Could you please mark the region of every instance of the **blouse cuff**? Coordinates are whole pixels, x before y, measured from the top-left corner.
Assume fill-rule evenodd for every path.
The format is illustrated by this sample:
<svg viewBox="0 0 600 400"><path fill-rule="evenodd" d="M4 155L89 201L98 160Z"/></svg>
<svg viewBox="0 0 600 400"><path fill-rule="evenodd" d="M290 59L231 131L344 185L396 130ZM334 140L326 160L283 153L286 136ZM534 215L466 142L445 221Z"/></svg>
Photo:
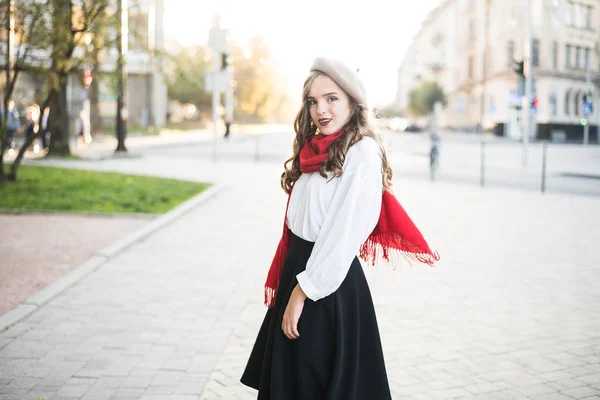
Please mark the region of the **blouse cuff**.
<svg viewBox="0 0 600 400"><path fill-rule="evenodd" d="M310 280L308 276L306 271L304 271L299 274L296 277L299 284L304 293L312 300L315 301L319 300L321 297L317 288L313 284Z"/></svg>

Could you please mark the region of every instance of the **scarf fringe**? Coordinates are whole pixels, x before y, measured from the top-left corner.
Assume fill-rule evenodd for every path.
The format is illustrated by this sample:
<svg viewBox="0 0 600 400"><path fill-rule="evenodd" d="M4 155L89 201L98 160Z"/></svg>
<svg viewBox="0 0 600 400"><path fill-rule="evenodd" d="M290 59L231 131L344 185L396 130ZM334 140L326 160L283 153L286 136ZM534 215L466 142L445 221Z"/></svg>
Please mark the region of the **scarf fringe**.
<svg viewBox="0 0 600 400"><path fill-rule="evenodd" d="M380 261L385 261L392 265L394 269L403 264L403 261L407 261L411 264L416 261L434 267L435 262L439 261L440 257L438 251L430 252L425 252L409 242L396 235L390 234L380 234L368 239L360 248L359 257L365 262L374 266Z"/></svg>
<svg viewBox="0 0 600 400"><path fill-rule="evenodd" d="M264 294L265 298L264 303L268 308L272 308L274 306L274 302L276 297L277 290L269 287L265 286L265 292Z"/></svg>

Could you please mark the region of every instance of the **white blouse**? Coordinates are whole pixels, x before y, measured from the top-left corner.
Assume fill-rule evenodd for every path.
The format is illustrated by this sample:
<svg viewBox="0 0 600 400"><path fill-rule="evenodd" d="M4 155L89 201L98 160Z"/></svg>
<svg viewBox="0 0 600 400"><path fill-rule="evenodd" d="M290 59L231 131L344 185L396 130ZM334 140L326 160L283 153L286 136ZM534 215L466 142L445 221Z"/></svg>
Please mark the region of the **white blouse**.
<svg viewBox="0 0 600 400"><path fill-rule="evenodd" d="M289 205L286 222L291 231L302 239L315 243L304 272L297 275L298 283L309 299L316 301L329 295L340 287L346 276L354 258L378 222L381 209L382 193L382 166L381 151L376 141L369 137L365 137L348 149L341 176L330 178L334 175L330 172L328 179L322 177L318 172L302 174L294 185Z"/></svg>

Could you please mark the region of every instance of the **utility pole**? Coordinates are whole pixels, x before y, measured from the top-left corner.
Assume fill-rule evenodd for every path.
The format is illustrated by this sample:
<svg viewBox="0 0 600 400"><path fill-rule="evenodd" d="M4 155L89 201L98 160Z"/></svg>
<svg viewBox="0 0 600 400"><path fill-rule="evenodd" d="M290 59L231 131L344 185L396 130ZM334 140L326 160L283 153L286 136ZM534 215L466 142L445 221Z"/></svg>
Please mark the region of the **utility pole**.
<svg viewBox="0 0 600 400"><path fill-rule="evenodd" d="M528 161L528 147L531 131L531 106L530 102L532 98L532 80L533 76L532 65L532 39L533 35L532 18L532 0L527 0L524 2L526 7L525 18L524 64L525 80L525 95L522 100L523 122L524 126L523 141L523 149L522 160L523 166L526 166Z"/></svg>
<svg viewBox="0 0 600 400"><path fill-rule="evenodd" d="M3 117L6 124L8 115L8 100L9 91L12 81L12 70L14 62L14 44L15 22L15 4L14 0L9 0L8 4L7 33L8 31L7 40L6 59L5 64L6 80L4 92L3 107L4 114Z"/></svg>
<svg viewBox="0 0 600 400"><path fill-rule="evenodd" d="M213 68L212 74L210 76L212 95L212 108L213 126L215 138L214 147L214 160L217 161L218 157L218 152L219 132L218 128L220 119L219 115L220 97L222 89L222 76L221 78L220 64L222 60L222 54L225 49L225 31L220 28L220 17L216 14L213 18L213 25L209 32L209 45L212 50Z"/></svg>
<svg viewBox="0 0 600 400"><path fill-rule="evenodd" d="M127 96L127 83L126 58L128 46L128 15L127 0L117 0L117 17L119 21L117 32L117 48L118 52L117 71L117 84L118 88L116 126L116 132L118 143L115 152L126 152L125 141L127 133L127 121L128 117Z"/></svg>
<svg viewBox="0 0 600 400"><path fill-rule="evenodd" d="M590 103L591 101L593 105L592 100L588 97L591 97L591 91L589 91L591 84L591 73L589 61L586 66L586 92L583 93L582 110L583 118L582 123L584 123L583 141L583 145L586 146L589 144L589 121L586 120L591 113L589 109ZM579 105L576 106L579 107Z"/></svg>
<svg viewBox="0 0 600 400"><path fill-rule="evenodd" d="M489 11L490 1L486 0L483 5L484 9L483 27L484 31L484 42L482 48L482 71L480 103L480 126L481 134L483 134L483 130L485 114L486 91L487 79L487 58L489 30Z"/></svg>
<svg viewBox="0 0 600 400"><path fill-rule="evenodd" d="M598 69L597 74L595 79L596 87L596 91L595 91L598 95L597 97L598 101L596 104L597 125L596 134L596 142L600 144L600 42L597 42L596 48L596 52L598 63ZM592 104L594 104L594 100L592 100Z"/></svg>

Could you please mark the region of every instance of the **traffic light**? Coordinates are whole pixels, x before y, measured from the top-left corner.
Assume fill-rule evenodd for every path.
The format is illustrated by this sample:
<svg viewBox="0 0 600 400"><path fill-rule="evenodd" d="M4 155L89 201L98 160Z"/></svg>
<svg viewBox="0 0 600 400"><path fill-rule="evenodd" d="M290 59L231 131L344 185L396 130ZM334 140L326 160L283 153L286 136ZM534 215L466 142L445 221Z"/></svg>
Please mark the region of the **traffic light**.
<svg viewBox="0 0 600 400"><path fill-rule="evenodd" d="M538 97L536 95L531 101L531 108L536 110L538 109L539 101Z"/></svg>
<svg viewBox="0 0 600 400"><path fill-rule="evenodd" d="M524 61L518 61L514 60L514 70L521 79L523 79L525 78L524 71Z"/></svg>
<svg viewBox="0 0 600 400"><path fill-rule="evenodd" d="M229 64L229 60L228 59L229 55L226 53L222 53L221 56L221 70L225 70Z"/></svg>
<svg viewBox="0 0 600 400"><path fill-rule="evenodd" d="M582 113L584 117L586 117L590 116L593 112L593 105L592 100L586 97L582 105Z"/></svg>
<svg viewBox="0 0 600 400"><path fill-rule="evenodd" d="M85 70L84 73L83 80L83 84L85 88L89 88L93 80L92 73L90 70Z"/></svg>

